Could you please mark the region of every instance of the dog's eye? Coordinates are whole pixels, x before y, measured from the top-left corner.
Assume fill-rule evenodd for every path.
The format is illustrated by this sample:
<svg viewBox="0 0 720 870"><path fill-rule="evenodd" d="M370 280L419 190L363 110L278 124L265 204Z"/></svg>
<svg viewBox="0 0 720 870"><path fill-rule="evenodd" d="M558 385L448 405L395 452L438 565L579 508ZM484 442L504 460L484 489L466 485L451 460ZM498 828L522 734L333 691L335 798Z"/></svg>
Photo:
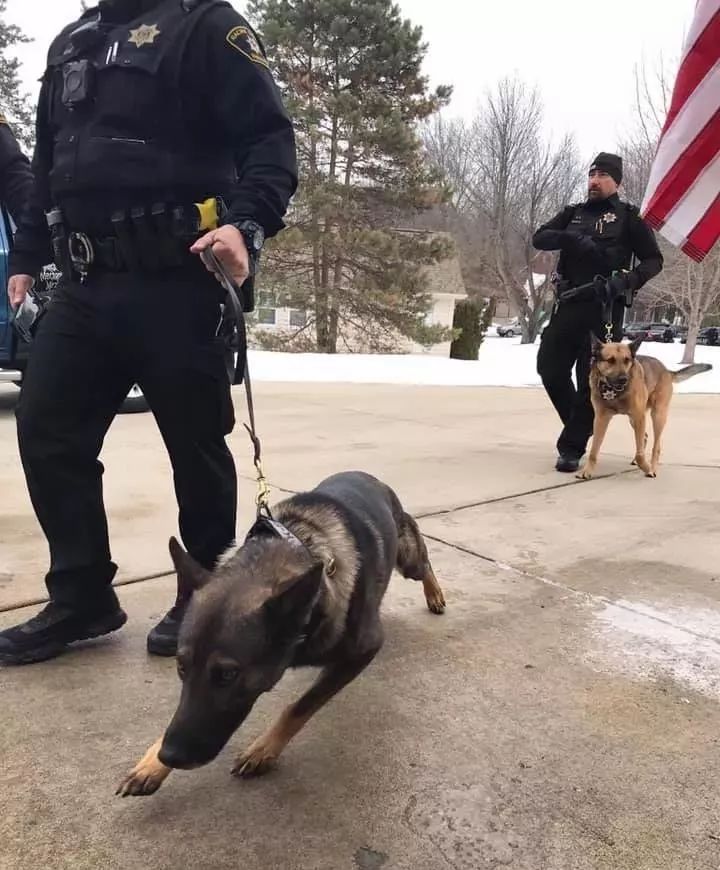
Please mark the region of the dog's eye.
<svg viewBox="0 0 720 870"><path fill-rule="evenodd" d="M218 666L213 669L213 681L220 686L227 686L233 683L237 678L239 671L238 667L228 666Z"/></svg>

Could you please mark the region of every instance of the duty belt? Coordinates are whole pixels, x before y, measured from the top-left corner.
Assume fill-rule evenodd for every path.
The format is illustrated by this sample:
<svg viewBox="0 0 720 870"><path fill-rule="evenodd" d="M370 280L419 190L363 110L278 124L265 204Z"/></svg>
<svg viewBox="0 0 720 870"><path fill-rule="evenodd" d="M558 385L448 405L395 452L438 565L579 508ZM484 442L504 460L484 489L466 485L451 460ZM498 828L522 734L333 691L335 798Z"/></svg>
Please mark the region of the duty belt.
<svg viewBox="0 0 720 870"><path fill-rule="evenodd" d="M562 281L558 283L556 290L556 295L559 302L602 301L600 294L603 292L607 279L601 276L597 276L590 282L575 286L569 285L569 282Z"/></svg>
<svg viewBox="0 0 720 870"><path fill-rule="evenodd" d="M112 235L98 236L85 232L84 228L67 226L61 210L55 207L46 216L51 235L56 264L63 273L76 273L82 282L92 268L98 267L116 271L158 271L184 265L190 257L188 250L190 244L204 232L217 228L227 210L221 198L212 197L202 202L183 205L163 203L156 203L150 207L138 206L114 212L110 217Z"/></svg>
<svg viewBox="0 0 720 870"><path fill-rule="evenodd" d="M215 229L226 210L221 198L214 197L188 206L169 206L163 203L157 204L150 209L140 207L114 213L111 218L115 235L100 237L66 227L62 211L56 207L46 214L51 237L55 261L62 274L71 279L77 277L83 283L93 268L121 271L159 272L197 261L188 248L202 233ZM222 324L236 334L238 357L233 373L229 368L232 382L237 383L242 376L247 346L244 313L254 311L254 261L250 259L250 274L241 288L235 284L209 248L203 253L203 259L210 259L213 270L220 275L227 294Z"/></svg>

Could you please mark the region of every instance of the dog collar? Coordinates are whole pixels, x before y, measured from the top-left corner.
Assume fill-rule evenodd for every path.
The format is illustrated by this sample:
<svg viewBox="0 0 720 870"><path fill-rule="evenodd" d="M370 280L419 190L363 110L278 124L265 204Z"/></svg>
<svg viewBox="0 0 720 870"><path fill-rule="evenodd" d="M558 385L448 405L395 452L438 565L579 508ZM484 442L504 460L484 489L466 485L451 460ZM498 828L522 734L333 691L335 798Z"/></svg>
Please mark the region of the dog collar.
<svg viewBox="0 0 720 870"><path fill-rule="evenodd" d="M600 394L603 400L607 401L611 401L623 395L623 394L627 388L627 385L621 389L615 387L605 380L601 378L599 385Z"/></svg>
<svg viewBox="0 0 720 870"><path fill-rule="evenodd" d="M293 545L308 549L303 542L283 524L267 516L260 514L246 536L246 541L251 539L263 537L273 537L284 540Z"/></svg>

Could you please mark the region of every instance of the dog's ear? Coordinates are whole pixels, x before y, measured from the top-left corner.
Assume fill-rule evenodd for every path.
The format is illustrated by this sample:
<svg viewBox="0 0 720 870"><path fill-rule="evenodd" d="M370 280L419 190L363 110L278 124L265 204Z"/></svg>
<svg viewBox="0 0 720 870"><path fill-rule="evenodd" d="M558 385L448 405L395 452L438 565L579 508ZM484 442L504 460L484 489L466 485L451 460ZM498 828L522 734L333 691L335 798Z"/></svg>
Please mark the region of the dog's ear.
<svg viewBox="0 0 720 870"><path fill-rule="evenodd" d="M271 597L264 603L264 610L273 630L289 630L302 627L306 620L319 592L323 577L324 567L323 562L317 562L308 570L280 583L274 588Z"/></svg>
<svg viewBox="0 0 720 870"><path fill-rule="evenodd" d="M169 539L169 550L176 570L178 581L178 591L182 597L187 597L204 586L211 578L211 573L196 562L183 548L174 536Z"/></svg>
<svg viewBox="0 0 720 870"><path fill-rule="evenodd" d="M629 344L630 351L634 360L640 347L643 342L643 337L638 337Z"/></svg>
<svg viewBox="0 0 720 870"><path fill-rule="evenodd" d="M591 358L595 360L599 359L604 345L602 341L591 330L590 334L591 348Z"/></svg>

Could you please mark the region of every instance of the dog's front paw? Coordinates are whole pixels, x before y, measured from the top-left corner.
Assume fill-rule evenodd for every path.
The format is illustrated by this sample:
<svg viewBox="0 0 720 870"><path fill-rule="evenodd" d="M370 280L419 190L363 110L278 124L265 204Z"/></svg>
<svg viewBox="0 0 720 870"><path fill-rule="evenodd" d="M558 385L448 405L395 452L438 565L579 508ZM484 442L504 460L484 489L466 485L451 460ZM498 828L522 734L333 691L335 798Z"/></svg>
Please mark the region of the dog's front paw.
<svg viewBox="0 0 720 870"><path fill-rule="evenodd" d="M138 765L120 783L115 793L123 797L132 796L148 796L155 793L159 789L167 774L156 770L143 769L143 765Z"/></svg>
<svg viewBox="0 0 720 870"><path fill-rule="evenodd" d="M158 740L146 753L143 757L122 781L118 786L115 793L123 797L132 796L144 796L153 794L158 790L164 780L169 774L171 769L160 762L158 754L163 740Z"/></svg>
<svg viewBox="0 0 720 870"><path fill-rule="evenodd" d="M593 475L593 471L586 467L584 467L576 474L576 478L580 480L591 480Z"/></svg>
<svg viewBox="0 0 720 870"><path fill-rule="evenodd" d="M260 737L246 750L237 757L231 771L234 776L246 778L264 775L275 767L281 750L263 737Z"/></svg>
<svg viewBox="0 0 720 870"><path fill-rule="evenodd" d="M446 602L442 590L438 588L437 590L432 590L432 592L426 593L426 601L429 611L435 614L443 614L446 607Z"/></svg>
<svg viewBox="0 0 720 870"><path fill-rule="evenodd" d="M656 471L651 469L652 470L648 470L645 474L646 477L654 479L658 476Z"/></svg>

